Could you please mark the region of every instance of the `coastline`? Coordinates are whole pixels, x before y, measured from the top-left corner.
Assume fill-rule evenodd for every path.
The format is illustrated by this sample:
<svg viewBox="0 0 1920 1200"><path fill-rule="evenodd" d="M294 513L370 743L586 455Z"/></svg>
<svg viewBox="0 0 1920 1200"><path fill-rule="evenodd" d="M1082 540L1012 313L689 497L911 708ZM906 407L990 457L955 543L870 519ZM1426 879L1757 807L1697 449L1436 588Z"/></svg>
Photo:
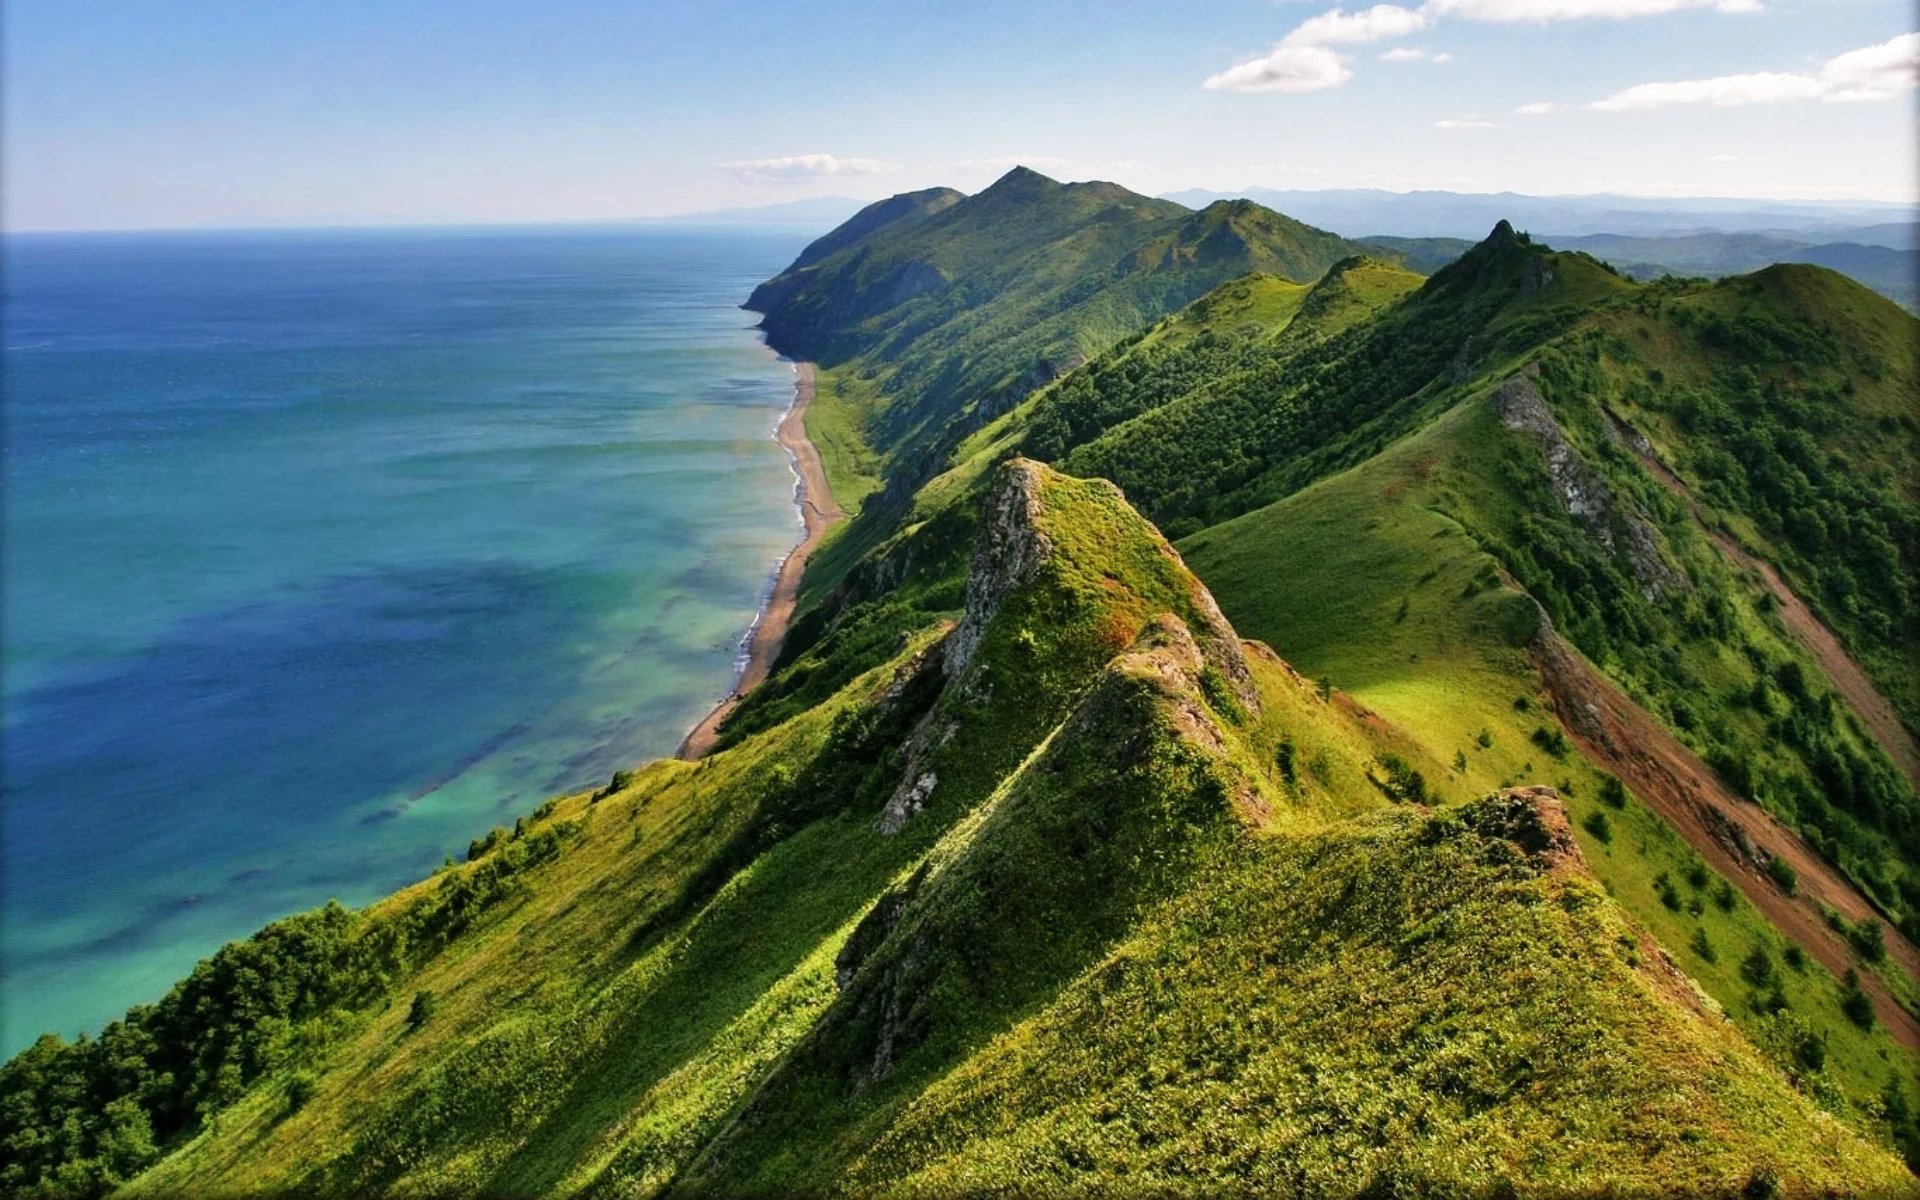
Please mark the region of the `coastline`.
<svg viewBox="0 0 1920 1200"><path fill-rule="evenodd" d="M746 694L765 679L776 657L793 617L806 563L830 527L845 516L831 495L818 451L807 437L804 417L815 391L815 364L795 362L794 399L775 430L775 439L789 457L789 465L796 475L795 503L802 520L802 535L798 543L780 560L770 594L747 634L747 655L730 693L687 733L674 756L690 762L703 757L716 743L720 725Z"/></svg>

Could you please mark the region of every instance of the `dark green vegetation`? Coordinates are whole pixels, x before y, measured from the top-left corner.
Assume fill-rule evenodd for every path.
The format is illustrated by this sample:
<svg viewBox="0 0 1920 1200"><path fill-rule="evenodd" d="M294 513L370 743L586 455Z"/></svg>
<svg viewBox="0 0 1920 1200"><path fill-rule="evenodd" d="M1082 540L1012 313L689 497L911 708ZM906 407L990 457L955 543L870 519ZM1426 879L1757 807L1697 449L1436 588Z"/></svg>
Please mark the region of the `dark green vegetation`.
<svg viewBox="0 0 1920 1200"><path fill-rule="evenodd" d="M893 478L910 482L948 450L954 438L1100 350L1223 283L1257 270L1308 283L1358 246L1245 201L1224 201L1197 212L1104 183L1060 184L1021 167L981 193L927 214L951 193L919 193L890 220L816 258L803 255L792 268L757 289L747 306L763 313L770 340L786 352L830 369L843 368L885 390L890 400L866 430L873 446L891 461Z"/></svg>
<svg viewBox="0 0 1920 1200"><path fill-rule="evenodd" d="M1670 276L1715 278L1760 270L1777 263L1818 265L1843 274L1912 311L1920 310L1920 265L1913 248L1809 237L1797 238L1761 233L1703 232L1660 236L1650 235L1594 234L1550 237L1556 247L1588 253L1635 279L1649 280ZM1453 238L1381 237L1363 238L1364 243L1422 273L1434 273L1468 250L1473 243Z"/></svg>
<svg viewBox="0 0 1920 1200"><path fill-rule="evenodd" d="M811 417L834 443L826 467L861 510L815 558L780 665L735 712L709 758L647 765L475 841L467 862L361 913L322 909L227 948L160 1004L74 1046L48 1038L0 1072L7 1194L142 1195L1164 1194L1897 1194L1919 1152L1914 792L1750 564L1772 561L1913 721L1895 666L1914 648L1914 323L1864 290L1808 267L1715 284L1640 284L1502 229L1429 280L1247 203L1191 213L1105 185L1062 186L1021 171L976 198L923 192L871 207L755 295L780 348L826 365ZM1694 754L1731 798L1682 796L1645 762ZM1821 852L1788 861L1779 819Z"/></svg>

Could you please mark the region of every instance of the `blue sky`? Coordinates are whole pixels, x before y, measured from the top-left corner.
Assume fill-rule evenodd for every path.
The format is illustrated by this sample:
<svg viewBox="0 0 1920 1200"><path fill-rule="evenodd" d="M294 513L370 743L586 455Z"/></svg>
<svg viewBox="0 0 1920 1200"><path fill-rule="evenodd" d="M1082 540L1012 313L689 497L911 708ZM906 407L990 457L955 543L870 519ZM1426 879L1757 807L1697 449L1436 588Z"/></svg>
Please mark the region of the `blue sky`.
<svg viewBox="0 0 1920 1200"><path fill-rule="evenodd" d="M816 0L809 4L730 0L245 3L235 0L9 0L4 9L4 211L8 228L133 228L211 225L598 220L767 203L830 194L871 197L942 182L972 191L1020 160L1061 178L1108 178L1150 193L1190 187L1361 187L1913 200L1916 186L1915 36L1911 0L1432 0L1374 6L1244 0Z"/></svg>

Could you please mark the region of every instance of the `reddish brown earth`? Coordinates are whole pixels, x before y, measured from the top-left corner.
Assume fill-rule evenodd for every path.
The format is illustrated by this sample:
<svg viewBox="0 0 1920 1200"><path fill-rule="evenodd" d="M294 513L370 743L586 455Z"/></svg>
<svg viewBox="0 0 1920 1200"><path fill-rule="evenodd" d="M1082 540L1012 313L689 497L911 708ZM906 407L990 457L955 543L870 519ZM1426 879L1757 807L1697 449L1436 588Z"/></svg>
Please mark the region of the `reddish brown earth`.
<svg viewBox="0 0 1920 1200"><path fill-rule="evenodd" d="M751 631L747 661L733 689L686 737L676 755L683 760L695 760L704 756L716 742L720 726L748 692L767 677L792 619L806 563L831 525L844 517L828 486L818 451L806 436L804 418L815 391L815 366L810 363L797 363L795 400L776 431L776 439L791 455L800 480L796 497L804 525L801 539L781 563L770 598Z"/></svg>
<svg viewBox="0 0 1920 1200"><path fill-rule="evenodd" d="M1920 788L1920 748L1887 699L1845 649L1835 634L1783 580L1774 567L1707 522L1683 480L1632 436L1626 439L1655 479L1684 502L1715 543L1736 565L1757 575L1779 603L1782 620L1809 650L1845 701L1861 719L1868 731L1916 788Z"/></svg>
<svg viewBox="0 0 1920 1200"><path fill-rule="evenodd" d="M1562 724L1590 759L1620 778L1636 796L1662 817L1719 873L1734 883L1771 922L1836 976L1859 964L1849 944L1823 919L1822 904L1854 920L1879 916L1870 903L1800 837L1757 806L1737 797L1710 768L1544 624L1533 654ZM1885 1028L1903 1046L1920 1051L1920 1021L1898 1005L1882 980L1864 969L1859 978ZM1910 974L1920 978L1920 951L1888 925L1888 957ZM1797 873L1797 890L1791 897L1780 891L1764 868L1772 856L1782 857Z"/></svg>

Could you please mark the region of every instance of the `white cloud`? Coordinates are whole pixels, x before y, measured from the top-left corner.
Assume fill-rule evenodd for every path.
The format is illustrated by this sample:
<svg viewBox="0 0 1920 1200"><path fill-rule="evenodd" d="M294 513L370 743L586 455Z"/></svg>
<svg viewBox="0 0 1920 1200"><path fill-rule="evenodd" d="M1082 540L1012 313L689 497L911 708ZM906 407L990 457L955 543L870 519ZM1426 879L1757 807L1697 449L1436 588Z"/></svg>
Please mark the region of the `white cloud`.
<svg viewBox="0 0 1920 1200"><path fill-rule="evenodd" d="M1434 128L1449 130L1478 129L1492 129L1501 127L1498 123L1478 118L1448 118L1434 122Z"/></svg>
<svg viewBox="0 0 1920 1200"><path fill-rule="evenodd" d="M1342 86L1352 78L1352 73L1340 55L1324 47L1281 44L1267 55L1237 64L1206 79L1202 85L1210 91L1301 93Z"/></svg>
<svg viewBox="0 0 1920 1200"><path fill-rule="evenodd" d="M1689 104L1708 104L1719 107L1815 100L1838 102L1887 99L1920 83L1920 34L1905 34L1880 44L1841 54L1823 64L1817 74L1794 72L1758 72L1684 81L1648 83L1627 88L1589 106L1604 111L1642 110Z"/></svg>
<svg viewBox="0 0 1920 1200"><path fill-rule="evenodd" d="M1433 55L1431 62L1437 65L1442 65L1454 61L1454 55L1450 52L1444 52Z"/></svg>
<svg viewBox="0 0 1920 1200"><path fill-rule="evenodd" d="M1535 116L1547 115L1557 111L1558 106L1552 102L1541 101L1524 104L1514 110L1517 115Z"/></svg>
<svg viewBox="0 0 1920 1200"><path fill-rule="evenodd" d="M1748 13L1760 11L1762 7L1758 0L1428 0L1420 12L1431 17L1455 16L1483 22L1545 22L1590 19L1626 19L1662 15L1685 10L1710 9L1725 13Z"/></svg>
<svg viewBox="0 0 1920 1200"><path fill-rule="evenodd" d="M1449 16L1479 22L1507 23L1640 18L1691 10L1711 10L1724 13L1751 13L1763 10L1760 0L1427 0L1416 9L1386 2L1350 12L1339 6L1301 22L1265 57L1246 60L1206 79L1202 86L1215 90L1299 93L1341 86L1353 78L1346 59L1326 47L1367 43L1404 37L1425 30ZM1857 67L1875 80L1833 95L1835 99L1876 98L1884 87L1886 71L1903 69L1877 61ZM1401 62L1425 60L1439 65L1453 61L1452 53L1431 54L1414 48L1398 48L1379 55L1383 61Z"/></svg>
<svg viewBox="0 0 1920 1200"><path fill-rule="evenodd" d="M1283 45L1303 46L1366 43L1405 36L1425 28L1430 20L1421 12L1391 4L1379 4L1370 8L1348 13L1338 7L1305 21L1284 39Z"/></svg>
<svg viewBox="0 0 1920 1200"><path fill-rule="evenodd" d="M795 155L716 163L717 169L731 172L747 179L790 180L834 176L882 174L897 169L893 164L866 158L844 158L822 153Z"/></svg>
<svg viewBox="0 0 1920 1200"><path fill-rule="evenodd" d="M1713 162L1731 162L1738 161L1740 156L1729 153L1720 153L1709 156L1708 161Z"/></svg>
<svg viewBox="0 0 1920 1200"><path fill-rule="evenodd" d="M1819 81L1807 75L1777 72L1757 72L1696 80L1648 83L1627 88L1591 105L1595 110L1616 111L1659 108L1677 105L1702 104L1727 107L1819 98L1825 89Z"/></svg>
<svg viewBox="0 0 1920 1200"><path fill-rule="evenodd" d="M1883 99L1915 86L1920 80L1920 33L1908 33L1879 44L1842 54L1826 62L1820 70L1820 80L1831 89L1826 98L1837 101Z"/></svg>

